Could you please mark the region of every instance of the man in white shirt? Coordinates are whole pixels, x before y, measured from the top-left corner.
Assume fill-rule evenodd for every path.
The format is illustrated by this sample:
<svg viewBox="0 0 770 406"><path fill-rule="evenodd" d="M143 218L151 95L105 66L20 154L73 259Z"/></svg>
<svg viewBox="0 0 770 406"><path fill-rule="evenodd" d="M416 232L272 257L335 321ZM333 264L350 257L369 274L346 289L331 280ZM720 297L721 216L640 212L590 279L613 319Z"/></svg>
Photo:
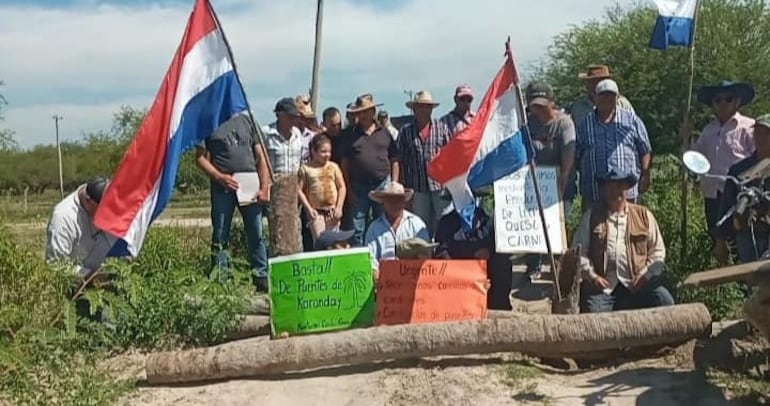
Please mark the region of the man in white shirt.
<svg viewBox="0 0 770 406"><path fill-rule="evenodd" d="M45 257L48 263L63 262L71 265L74 273L84 278L101 268L103 262L116 242L116 238L98 229L93 222L93 218L99 203L109 183L108 179L101 177L90 180L87 184L82 185L56 205L47 227L47 237Z"/></svg>
<svg viewBox="0 0 770 406"><path fill-rule="evenodd" d="M580 267L584 280L581 292L581 310L593 313L674 305L674 299L662 283L662 273L665 268L665 245L657 223L652 213L645 207L627 202L626 191L638 182L636 175L614 169L598 179L604 196L603 204L595 205L584 213L573 241L573 247L580 246L584 256L580 259Z"/></svg>
<svg viewBox="0 0 770 406"><path fill-rule="evenodd" d="M381 189L374 190L369 193L369 198L373 201L383 205L383 214L372 222L366 232L364 244L370 249L373 270L376 280L379 275L379 260L396 258L396 247L399 242L414 238L419 238L426 241L431 241L426 224L416 215L405 209L408 201L413 197L414 193L413 189L405 189L403 185L397 182L390 182Z"/></svg>

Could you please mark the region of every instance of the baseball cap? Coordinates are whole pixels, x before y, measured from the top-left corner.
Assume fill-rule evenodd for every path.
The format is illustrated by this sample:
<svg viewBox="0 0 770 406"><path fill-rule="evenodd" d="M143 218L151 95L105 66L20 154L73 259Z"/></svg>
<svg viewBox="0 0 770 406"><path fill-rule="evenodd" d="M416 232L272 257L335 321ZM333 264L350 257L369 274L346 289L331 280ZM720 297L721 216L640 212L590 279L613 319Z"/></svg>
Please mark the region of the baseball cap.
<svg viewBox="0 0 770 406"><path fill-rule="evenodd" d="M106 189L109 184L109 179L105 177L95 177L90 180L86 185L85 191L89 198L95 202L99 203L103 197L104 193Z"/></svg>
<svg viewBox="0 0 770 406"><path fill-rule="evenodd" d="M545 106L551 105L549 104L554 101L555 97L554 92L551 86L544 82L533 82L528 86L527 91L528 106L536 105Z"/></svg>
<svg viewBox="0 0 770 406"><path fill-rule="evenodd" d="M763 126L769 128L770 128L770 114L765 114L756 118L755 121L754 126Z"/></svg>
<svg viewBox="0 0 770 406"><path fill-rule="evenodd" d="M314 244L314 250L320 251L325 250L337 243L343 242L347 242L353 236L354 232L353 230L325 230L319 235Z"/></svg>
<svg viewBox="0 0 770 406"><path fill-rule="evenodd" d="M297 107L294 99L290 97L286 97L279 100L276 104L274 111L277 114L283 112L289 114L293 116L300 116L300 113Z"/></svg>
<svg viewBox="0 0 770 406"><path fill-rule="evenodd" d="M473 97L473 93L471 87L467 85L461 85L456 88L455 93L455 97L457 97L468 96Z"/></svg>
<svg viewBox="0 0 770 406"><path fill-rule="evenodd" d="M617 95L619 94L619 89L617 84L614 80L610 79L605 79L598 83L595 89L595 92L597 95L605 92L609 92L613 93Z"/></svg>

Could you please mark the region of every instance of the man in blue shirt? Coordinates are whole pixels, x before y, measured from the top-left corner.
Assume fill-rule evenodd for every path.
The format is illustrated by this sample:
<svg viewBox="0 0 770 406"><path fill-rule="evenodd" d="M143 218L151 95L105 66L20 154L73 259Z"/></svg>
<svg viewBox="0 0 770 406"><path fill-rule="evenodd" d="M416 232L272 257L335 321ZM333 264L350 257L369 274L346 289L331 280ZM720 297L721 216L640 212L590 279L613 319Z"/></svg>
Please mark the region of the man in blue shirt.
<svg viewBox="0 0 770 406"><path fill-rule="evenodd" d="M617 83L610 79L605 79L596 86L596 107L593 113L585 117L576 127L577 138L576 143L576 160L580 177L580 189L582 197L582 210L587 210L601 198L596 180L597 176L602 176L613 170L630 173L639 179L639 183L628 190L627 197L630 202L638 202L639 195L649 189L650 181L651 147L645 125L635 112L618 106L617 101L620 92Z"/></svg>

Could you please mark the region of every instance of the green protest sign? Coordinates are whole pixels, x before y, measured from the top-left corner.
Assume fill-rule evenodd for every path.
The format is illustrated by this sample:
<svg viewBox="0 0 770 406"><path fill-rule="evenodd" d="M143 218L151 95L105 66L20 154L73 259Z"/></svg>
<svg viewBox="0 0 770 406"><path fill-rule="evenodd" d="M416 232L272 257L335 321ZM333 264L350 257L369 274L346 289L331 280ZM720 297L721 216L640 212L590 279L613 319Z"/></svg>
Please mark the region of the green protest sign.
<svg viewBox="0 0 770 406"><path fill-rule="evenodd" d="M373 325L375 310L373 282L369 251L366 247L353 249L322 251L272 258L270 262L271 329L274 336L286 333L293 335L339 330L357 327L368 327Z"/></svg>

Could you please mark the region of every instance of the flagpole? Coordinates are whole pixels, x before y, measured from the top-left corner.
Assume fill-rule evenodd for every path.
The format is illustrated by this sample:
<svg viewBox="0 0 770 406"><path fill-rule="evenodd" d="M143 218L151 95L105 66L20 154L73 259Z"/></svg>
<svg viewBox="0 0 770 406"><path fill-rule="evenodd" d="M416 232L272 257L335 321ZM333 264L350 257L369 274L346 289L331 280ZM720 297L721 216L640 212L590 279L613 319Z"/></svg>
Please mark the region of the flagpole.
<svg viewBox="0 0 770 406"><path fill-rule="evenodd" d="M560 302L562 299L558 272L548 230L546 221L545 210L535 164L534 155L530 153L532 143L530 138L527 144L527 153L530 157L528 160L528 165L533 182L541 225L544 233L544 238L548 255L550 262L550 267L557 298ZM514 77L516 78L514 87L518 94L518 108L524 128L526 128L526 132L525 136L529 138L529 125L525 107L523 101L523 93L519 81L518 73L516 69L510 46L510 36L506 42L506 56L510 57L512 62L514 62Z"/></svg>
<svg viewBox="0 0 770 406"><path fill-rule="evenodd" d="M265 160L271 182L274 181L274 173L267 152L264 141L264 134L262 130L255 120L245 93L245 89L241 81L231 47L226 35L217 15L214 10L209 0L205 0L206 4L210 11L221 34L227 50L228 55L234 71L236 79L243 92L248 115L256 133L259 141L259 146L262 151L264 160Z"/></svg>
<svg viewBox="0 0 770 406"><path fill-rule="evenodd" d="M693 17L693 40L690 48L689 59L689 75L687 99L685 114L683 120L683 129L689 128L693 94L695 63L695 37L697 30L698 14L700 2L696 0L694 16ZM685 258L688 250L688 214L687 210L688 204L688 177L686 169L681 167L681 215L682 219L680 232L681 244L680 260ZM689 148L690 138L691 134L683 132L681 135L682 141L680 155L684 153Z"/></svg>

